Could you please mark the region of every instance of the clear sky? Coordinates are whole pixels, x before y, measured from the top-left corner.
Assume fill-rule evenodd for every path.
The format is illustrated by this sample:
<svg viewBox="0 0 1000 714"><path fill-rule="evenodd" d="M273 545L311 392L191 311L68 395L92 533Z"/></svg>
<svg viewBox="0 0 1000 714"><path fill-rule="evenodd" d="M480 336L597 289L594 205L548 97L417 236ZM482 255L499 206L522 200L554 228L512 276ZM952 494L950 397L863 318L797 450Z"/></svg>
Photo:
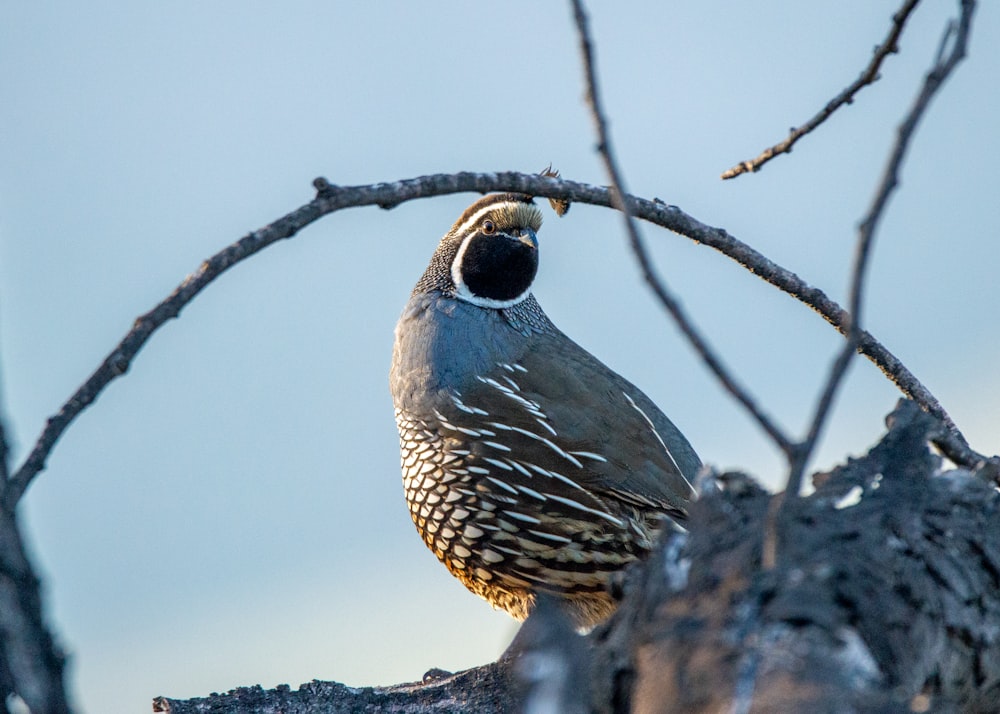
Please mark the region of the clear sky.
<svg viewBox="0 0 1000 714"><path fill-rule="evenodd" d="M515 631L511 620L466 592L423 547L404 508L387 375L395 320L439 239L474 196L461 195L401 205L394 210L357 209L330 216L228 272L146 345L127 377L114 383L66 434L22 506L52 625L70 656L69 678L75 699L87 713L143 712L156 695L190 697L244 685L334 679L356 685L414 681L429 667L466 668L495 658ZM147 2L14 2L0 8L0 365L7 426L19 461L43 425L141 315L212 253L311 199L314 176L353 185L460 170L539 170L551 162L568 178L602 185L568 3L545 3ZM892 138L958 2L922 4L878 82L819 131L757 175L721 183L719 173L784 137L857 76L900 3L886 0L590 4L604 97L628 187L724 228L843 301L857 223L867 207ZM1000 307L996 287L1000 216L995 174L1000 161L1000 8L981 2L968 59L934 104L913 146L874 251L866 324L940 399L979 451L1000 452ZM576 205L563 220L546 210L537 296L556 325L645 390L679 424L707 463L750 470L773 486L783 477L781 459L763 435L721 391L639 281L616 215ZM659 269L719 351L782 425L800 435L839 339L818 316L712 251L646 226ZM825 467L874 443L898 394L872 365L856 361L816 464Z"/></svg>

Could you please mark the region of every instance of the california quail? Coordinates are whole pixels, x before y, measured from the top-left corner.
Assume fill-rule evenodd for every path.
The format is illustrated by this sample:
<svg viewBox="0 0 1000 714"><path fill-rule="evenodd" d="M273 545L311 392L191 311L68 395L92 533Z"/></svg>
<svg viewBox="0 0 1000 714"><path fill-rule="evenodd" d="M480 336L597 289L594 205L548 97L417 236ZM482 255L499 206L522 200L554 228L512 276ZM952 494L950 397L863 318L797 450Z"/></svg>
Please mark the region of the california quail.
<svg viewBox="0 0 1000 714"><path fill-rule="evenodd" d="M607 587L612 575L648 552L667 521L682 521L693 492L690 483L701 462L686 438L642 392L568 338L551 323L530 291L538 266L537 237L543 217L531 197L516 193L484 196L467 209L440 242L397 324L390 381L400 439L404 488L411 516L427 546L468 589L520 620L528 616L537 593L552 593L563 600L579 628L594 626L615 609Z"/></svg>

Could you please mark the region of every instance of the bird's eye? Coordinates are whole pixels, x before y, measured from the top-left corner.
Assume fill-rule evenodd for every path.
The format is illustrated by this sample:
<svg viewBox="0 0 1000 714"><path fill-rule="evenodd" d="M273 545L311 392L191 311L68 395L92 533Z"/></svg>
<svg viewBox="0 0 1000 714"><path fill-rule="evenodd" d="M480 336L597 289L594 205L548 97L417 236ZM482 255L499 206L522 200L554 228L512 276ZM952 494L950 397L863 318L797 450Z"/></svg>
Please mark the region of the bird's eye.
<svg viewBox="0 0 1000 714"><path fill-rule="evenodd" d="M487 235L493 235L496 231L496 227L493 221L489 220L485 220L482 224L481 228L483 233Z"/></svg>

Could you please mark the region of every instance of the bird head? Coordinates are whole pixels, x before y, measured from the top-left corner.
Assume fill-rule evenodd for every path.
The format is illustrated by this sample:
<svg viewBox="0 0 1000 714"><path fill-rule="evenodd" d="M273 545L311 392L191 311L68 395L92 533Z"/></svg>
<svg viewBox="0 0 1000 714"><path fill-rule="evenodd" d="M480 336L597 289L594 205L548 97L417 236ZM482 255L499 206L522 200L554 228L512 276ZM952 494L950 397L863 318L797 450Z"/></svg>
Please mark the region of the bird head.
<svg viewBox="0 0 1000 714"><path fill-rule="evenodd" d="M427 269L416 290L427 292L435 290L484 308L500 309L510 307L527 298L538 268L538 246L537 233L542 223L542 214L529 195L506 193L488 195L473 203L460 217L441 241Z"/></svg>

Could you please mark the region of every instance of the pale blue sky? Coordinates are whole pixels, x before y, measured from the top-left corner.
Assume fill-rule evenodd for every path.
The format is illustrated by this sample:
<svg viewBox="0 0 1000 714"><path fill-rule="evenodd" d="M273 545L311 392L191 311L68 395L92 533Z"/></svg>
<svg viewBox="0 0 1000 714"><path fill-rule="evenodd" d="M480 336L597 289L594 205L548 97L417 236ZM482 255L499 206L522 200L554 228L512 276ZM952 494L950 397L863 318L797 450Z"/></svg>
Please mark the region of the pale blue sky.
<svg viewBox="0 0 1000 714"><path fill-rule="evenodd" d="M387 374L394 322L439 238L474 196L459 195L382 210L358 209L334 215L228 272L150 341L131 369L68 432L23 504L52 624L71 656L69 676L75 699L87 712L142 712L154 695L195 696L236 686L334 679L355 685L416 680L428 667L465 668L495 658L515 630L511 620L466 592L421 544L404 507ZM21 458L43 425L132 324L210 254L310 199L315 175L343 185L462 170L538 170L551 162L569 179L605 184L585 107L575 36L568 3L350 3L297 1L258 6L232 2L12 2L0 9L0 362L7 427ZM779 139L854 79L886 32L897 1L772 2L590 4L598 64L619 158L633 193L660 198L732 233L842 301L858 218L865 212L894 132L958 2L921 5L879 81L822 129L759 174L723 184L720 172ZM998 228L1000 9L982 2L967 62L937 100L916 141L874 250L866 324L935 392L979 451L1000 451ZM640 283L616 215L578 205L562 220L547 212L536 296L559 327L648 392L683 429L706 462L746 468L775 485L783 470L774 448L715 384ZM706 248L647 226L659 269L719 351L782 424L800 434L839 338L815 314ZM820 467L877 440L897 393L868 362L856 362L821 451Z"/></svg>

